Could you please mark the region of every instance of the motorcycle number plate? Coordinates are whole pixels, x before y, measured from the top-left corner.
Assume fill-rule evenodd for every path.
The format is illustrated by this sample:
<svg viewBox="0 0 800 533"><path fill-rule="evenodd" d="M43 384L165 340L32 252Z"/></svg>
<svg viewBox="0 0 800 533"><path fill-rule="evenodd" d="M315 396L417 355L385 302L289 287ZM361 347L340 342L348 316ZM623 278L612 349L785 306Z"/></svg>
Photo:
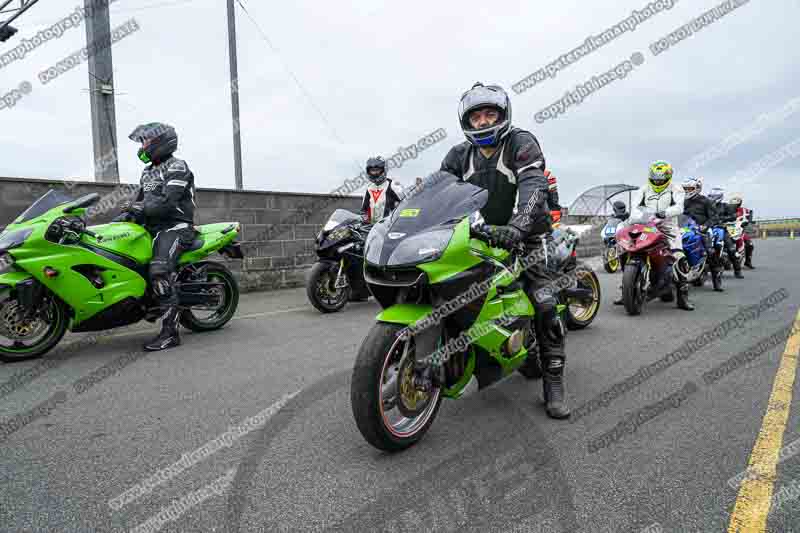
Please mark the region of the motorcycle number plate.
<svg viewBox="0 0 800 533"><path fill-rule="evenodd" d="M643 241L647 239L647 235L643 234L639 237L639 239L637 240Z"/></svg>

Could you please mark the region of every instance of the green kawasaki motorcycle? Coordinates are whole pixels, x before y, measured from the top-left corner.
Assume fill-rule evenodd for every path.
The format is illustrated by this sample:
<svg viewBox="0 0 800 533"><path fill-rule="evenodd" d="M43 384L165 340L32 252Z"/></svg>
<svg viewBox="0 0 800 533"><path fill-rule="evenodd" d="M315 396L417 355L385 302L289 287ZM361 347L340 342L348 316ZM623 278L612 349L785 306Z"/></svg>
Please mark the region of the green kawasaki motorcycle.
<svg viewBox="0 0 800 533"><path fill-rule="evenodd" d="M384 451L400 451L418 442L433 423L443 398L460 398L474 376L480 390L517 371L529 378L540 377L537 342L533 325L534 309L524 290L521 277L526 267L539 261L549 264L570 259L549 255L547 248L525 255L521 247L511 252L486 245L488 240L478 229L483 222L480 212L488 200L488 191L445 172L437 172L425 179L421 189L405 199L390 217L373 226L365 244L365 279L370 290L383 309L359 348L351 380L351 403L356 424L366 441ZM567 300L594 298L592 290L555 287L552 291L558 300L558 310L563 318Z"/></svg>
<svg viewBox="0 0 800 533"><path fill-rule="evenodd" d="M143 320L154 322L161 314L149 285L148 269L152 254L152 237L142 226L129 223L113 223L87 228L82 216L87 208L101 199L97 193L74 200L52 189L32 205L0 234L0 361L10 362L42 356L58 343L68 329L74 332L99 331L123 326ZM240 229L239 223L220 223L197 227L199 237L180 258L175 288L182 310L180 322L186 328L199 332L220 329L232 318L238 306L239 290L234 275L222 264L205 260L211 253L218 252L231 258L243 258L242 250L235 241Z"/></svg>

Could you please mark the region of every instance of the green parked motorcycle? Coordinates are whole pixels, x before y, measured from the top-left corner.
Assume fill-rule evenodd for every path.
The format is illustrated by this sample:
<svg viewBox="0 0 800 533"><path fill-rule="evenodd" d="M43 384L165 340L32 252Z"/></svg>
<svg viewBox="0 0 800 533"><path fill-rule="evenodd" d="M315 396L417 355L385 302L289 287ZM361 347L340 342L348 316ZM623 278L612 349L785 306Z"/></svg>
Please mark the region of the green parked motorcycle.
<svg viewBox="0 0 800 533"><path fill-rule="evenodd" d="M351 405L357 426L367 442L384 451L400 451L418 442L434 421L443 398L460 398L474 375L480 390L518 370L529 378L538 377L538 349L533 325L534 309L524 290L521 275L533 262L566 260L548 255L546 248L525 256L522 248L512 251L489 247L479 229L483 221L479 211L487 202L489 192L446 172L436 172L423 181L421 190L402 201L392 215L374 226L365 243L365 278L370 290L383 309L359 348L351 380ZM554 288L560 315L564 315L566 299L593 299L592 291Z"/></svg>
<svg viewBox="0 0 800 533"><path fill-rule="evenodd" d="M161 313L149 285L149 263L152 257L152 237L142 226L129 223L112 223L87 228L82 216L87 208L101 199L97 193L74 200L52 189L34 203L0 234L0 361L12 362L41 356L57 345L68 329L74 332L100 331L128 325L143 320L154 322ZM180 323L188 329L199 332L220 329L232 318L238 306L239 290L234 276L223 264L205 260L211 253L218 252L231 258L242 258L243 254L235 240L240 230L240 223L221 223L196 227L199 234L193 245L180 257L176 285L181 311Z"/></svg>

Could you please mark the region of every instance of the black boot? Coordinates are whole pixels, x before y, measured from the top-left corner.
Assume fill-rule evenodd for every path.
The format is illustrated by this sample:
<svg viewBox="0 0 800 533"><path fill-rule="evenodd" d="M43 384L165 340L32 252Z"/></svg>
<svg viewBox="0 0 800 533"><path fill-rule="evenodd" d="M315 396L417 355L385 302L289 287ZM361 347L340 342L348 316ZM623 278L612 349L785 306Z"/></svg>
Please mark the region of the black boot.
<svg viewBox="0 0 800 533"><path fill-rule="evenodd" d="M688 283L684 282L678 285L676 290L677 294L677 307L684 310L691 311L695 309L693 305L689 301L688 297L689 293L689 288Z"/></svg>
<svg viewBox="0 0 800 533"><path fill-rule="evenodd" d="M741 267L742 266L735 262L734 267L734 274L735 278L739 279L743 279L744 277L742 273Z"/></svg>
<svg viewBox="0 0 800 533"><path fill-rule="evenodd" d="M543 383L543 392L546 412L549 417L556 419L564 419L570 417L570 411L566 402L566 396L564 376L563 377L564 363L562 358L550 358L544 366Z"/></svg>
<svg viewBox="0 0 800 533"><path fill-rule="evenodd" d="M723 292L724 290L722 286L722 273L721 269L719 270L712 270L711 275L713 290L717 292Z"/></svg>
<svg viewBox="0 0 800 533"><path fill-rule="evenodd" d="M745 261L744 265L748 268L751 269L755 269L755 268L752 263L753 248L755 247L751 246L746 246L745 251Z"/></svg>
<svg viewBox="0 0 800 533"><path fill-rule="evenodd" d="M177 307L170 307L168 311L164 314L162 319L161 330L158 336L149 343L144 345L145 351L158 351L178 346L180 346L181 342L179 328L179 322L180 313Z"/></svg>

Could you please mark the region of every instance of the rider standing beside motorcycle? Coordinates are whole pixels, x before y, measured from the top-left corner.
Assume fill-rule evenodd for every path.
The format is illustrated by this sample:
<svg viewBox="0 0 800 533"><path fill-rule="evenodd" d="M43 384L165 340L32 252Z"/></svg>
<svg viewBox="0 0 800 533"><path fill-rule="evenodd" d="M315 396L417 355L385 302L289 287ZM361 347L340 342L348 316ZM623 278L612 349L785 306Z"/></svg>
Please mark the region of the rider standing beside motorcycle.
<svg viewBox="0 0 800 533"><path fill-rule="evenodd" d="M734 277L741 279L744 277L741 271L741 265L736 258L736 247L727 229L724 224L736 221L737 215L737 208L722 201L724 196L724 191L722 188L714 187L708 196L714 203L718 220L725 233L725 250L732 265L734 270Z"/></svg>
<svg viewBox="0 0 800 533"><path fill-rule="evenodd" d="M178 259L183 251L190 247L197 234L194 228L195 192L194 177L186 162L173 156L178 146L177 132L170 126L158 122L139 126L129 135L130 139L142 145L138 152L139 159L147 165L143 171L138 192L134 201L123 207L123 214L115 220L129 220L143 225L153 237L153 256L150 267L151 285L163 312L160 334L143 347L148 351L157 351L180 345L178 297L173 288Z"/></svg>
<svg viewBox="0 0 800 533"><path fill-rule="evenodd" d="M685 194L684 207L684 214L690 217L700 226L706 251L709 255L713 287L715 291L722 291L721 280L722 265L720 264L716 255L711 253L712 244L708 233L708 229L717 225L717 214L713 201L701 194L702 186L702 182L697 179L689 177L683 181L682 186Z"/></svg>
<svg viewBox="0 0 800 533"><path fill-rule="evenodd" d="M618 200L612 203L613 214L613 218L619 220L619 223L623 223L630 217L630 213L627 208L626 204L622 200ZM620 251L618 258L620 265L620 269L624 271L625 265L627 261L627 254ZM615 305L623 305L624 301L622 295L622 286L621 282L619 287L620 291L620 296L612 303Z"/></svg>
<svg viewBox="0 0 800 533"><path fill-rule="evenodd" d="M670 283L670 277L674 277L676 283L677 301L678 308L690 311L694 310L694 306L688 301L689 283L681 273L688 273L690 267L683 251L682 236L678 223L678 218L684 211L684 190L672 182L673 172L672 166L664 161L656 161L650 166L648 179L648 183L638 190L632 202L631 219L638 220L643 218L646 214L650 214L663 221L658 227L668 238L672 256L667 258L665 269L661 274L661 279L655 286L661 290ZM678 265L677 272L673 272L672 266L676 261Z"/></svg>
<svg viewBox="0 0 800 533"><path fill-rule="evenodd" d="M743 200L742 195L738 194L731 195L729 204L736 209L737 218L743 218L743 226L746 226L752 223L752 210L743 207ZM743 236L745 247L745 259L744 266L750 269L755 269L752 263L752 258L754 247L751 236L747 232L743 232Z"/></svg>
<svg viewBox="0 0 800 533"><path fill-rule="evenodd" d="M481 212L487 224L483 229L494 245L510 249L523 242L527 250L540 249L543 240L552 242L551 189L545 173L545 160L537 139L529 132L511 126L511 103L507 94L500 86L477 83L462 95L458 111L460 124L467 141L452 148L443 160L441 169L489 191L488 201ZM534 327L540 346L540 359L543 371L543 391L548 416L560 419L569 417L570 413L566 403L564 376L565 353L564 346L565 326L556 309L556 301L551 291L541 290L550 281L542 265L535 264L524 274L526 288L536 311Z"/></svg>
<svg viewBox="0 0 800 533"><path fill-rule="evenodd" d="M362 220L367 224L374 224L390 214L400 202L403 196L402 192L387 175L385 160L379 156L368 159L366 166L367 176L369 183L362 204L361 210Z"/></svg>

